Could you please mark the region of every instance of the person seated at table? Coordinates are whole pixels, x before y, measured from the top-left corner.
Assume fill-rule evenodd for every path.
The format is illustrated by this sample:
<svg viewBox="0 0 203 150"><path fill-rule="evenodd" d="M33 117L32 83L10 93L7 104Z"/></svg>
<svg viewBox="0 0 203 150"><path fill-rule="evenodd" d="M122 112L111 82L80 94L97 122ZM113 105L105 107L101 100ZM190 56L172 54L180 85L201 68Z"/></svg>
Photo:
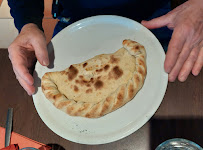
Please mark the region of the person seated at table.
<svg viewBox="0 0 203 150"><path fill-rule="evenodd" d="M164 66L165 71L169 74L169 81L172 82L177 78L182 82L186 80L190 72L196 76L200 73L203 65L203 0L189 0L184 3L173 10L166 12L170 0L74 0L70 1L66 0L54 0L52 10L53 17L59 19L54 31L54 35L55 35L68 25L78 20L95 15L117 15L127 17L142 23L146 27L149 29L153 29L166 27L174 31L172 34L165 35L164 33L171 33L166 30L161 30L156 36L163 37L169 41ZM19 32L18 36L8 48L10 58L16 77L21 85L27 92L30 96L36 91L33 85L34 81L32 76L29 72L29 68L35 63L36 57L40 64L45 66L49 65L49 61L45 36L43 32L42 23L44 4L43 0L8 0L8 3L11 9L11 15L13 16L15 25ZM160 37L159 41L164 41ZM160 42L164 45L164 42Z"/></svg>

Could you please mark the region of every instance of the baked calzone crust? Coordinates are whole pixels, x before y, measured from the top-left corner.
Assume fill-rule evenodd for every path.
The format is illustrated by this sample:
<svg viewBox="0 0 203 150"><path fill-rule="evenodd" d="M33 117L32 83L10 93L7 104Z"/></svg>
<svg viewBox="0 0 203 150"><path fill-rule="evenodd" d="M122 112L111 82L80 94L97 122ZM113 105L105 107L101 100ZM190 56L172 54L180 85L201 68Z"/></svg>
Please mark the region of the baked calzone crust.
<svg viewBox="0 0 203 150"><path fill-rule="evenodd" d="M110 54L102 54L94 57L86 61L79 64L73 64L68 68L62 71L56 72L51 72L45 73L41 80L41 84L42 90L47 99L53 103L55 107L63 111L72 116L79 116L91 118L98 118L119 108L131 100L136 94L140 89L143 86L147 71L146 66L146 52L144 46L134 41L130 40L123 40L123 47L114 53Z"/></svg>

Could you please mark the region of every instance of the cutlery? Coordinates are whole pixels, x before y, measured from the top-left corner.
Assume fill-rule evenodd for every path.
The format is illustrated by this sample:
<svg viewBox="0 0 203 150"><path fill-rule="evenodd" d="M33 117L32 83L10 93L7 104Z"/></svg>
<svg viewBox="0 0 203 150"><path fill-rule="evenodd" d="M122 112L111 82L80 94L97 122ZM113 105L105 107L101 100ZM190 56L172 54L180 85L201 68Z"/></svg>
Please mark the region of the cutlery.
<svg viewBox="0 0 203 150"><path fill-rule="evenodd" d="M9 108L7 114L6 126L5 137L5 147L9 146L10 144L10 139L11 135L12 125L13 112L13 108Z"/></svg>

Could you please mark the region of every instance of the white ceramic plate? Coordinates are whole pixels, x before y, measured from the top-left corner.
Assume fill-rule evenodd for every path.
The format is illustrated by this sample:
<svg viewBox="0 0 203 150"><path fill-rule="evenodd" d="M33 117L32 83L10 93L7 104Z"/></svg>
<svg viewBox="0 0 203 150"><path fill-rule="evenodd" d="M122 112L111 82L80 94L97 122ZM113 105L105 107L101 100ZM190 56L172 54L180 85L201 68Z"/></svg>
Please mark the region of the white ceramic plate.
<svg viewBox="0 0 203 150"><path fill-rule="evenodd" d="M112 142L123 138L133 133L145 124L153 115L158 108L164 96L168 81L168 77L164 70L163 66L165 57L164 51L158 40L156 38L151 32L140 24L132 20L117 16L98 16L87 18L70 25L52 39L52 43L55 56L53 69L41 66L38 62L36 65L36 70L34 74L35 84L37 91L35 95L33 95L33 99L37 112L46 125L54 132L65 139L78 143L87 144L102 144ZM134 99L119 109L98 119L91 119L79 117L73 117L68 115L54 107L51 102L46 99L41 90L40 84L40 80L46 71L47 72L59 71L68 67L72 64L82 62L96 55L104 53L112 53L122 47L122 41L125 39L132 39L142 44L146 48L147 56L147 76L143 87L134 98ZM51 45L49 45L49 50L51 49Z"/></svg>

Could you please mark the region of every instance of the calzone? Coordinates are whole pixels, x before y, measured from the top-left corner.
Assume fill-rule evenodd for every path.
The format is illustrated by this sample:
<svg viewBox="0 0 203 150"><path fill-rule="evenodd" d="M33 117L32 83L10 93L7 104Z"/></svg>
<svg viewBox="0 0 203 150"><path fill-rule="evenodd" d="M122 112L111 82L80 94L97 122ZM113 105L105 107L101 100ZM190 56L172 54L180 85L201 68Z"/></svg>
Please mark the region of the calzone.
<svg viewBox="0 0 203 150"><path fill-rule="evenodd" d="M70 66L66 69L62 71L54 72L48 72L43 75L41 82L41 87L43 92L47 99L51 101L55 107L63 111L72 116L80 116L90 118L97 118L105 115L116 110L121 107L128 102L133 99L136 94L142 87L147 73L146 62L146 52L144 46L135 41L129 40L130 39L122 41L123 47L115 52L116 53L98 55L84 62L78 64L74 64Z"/></svg>

